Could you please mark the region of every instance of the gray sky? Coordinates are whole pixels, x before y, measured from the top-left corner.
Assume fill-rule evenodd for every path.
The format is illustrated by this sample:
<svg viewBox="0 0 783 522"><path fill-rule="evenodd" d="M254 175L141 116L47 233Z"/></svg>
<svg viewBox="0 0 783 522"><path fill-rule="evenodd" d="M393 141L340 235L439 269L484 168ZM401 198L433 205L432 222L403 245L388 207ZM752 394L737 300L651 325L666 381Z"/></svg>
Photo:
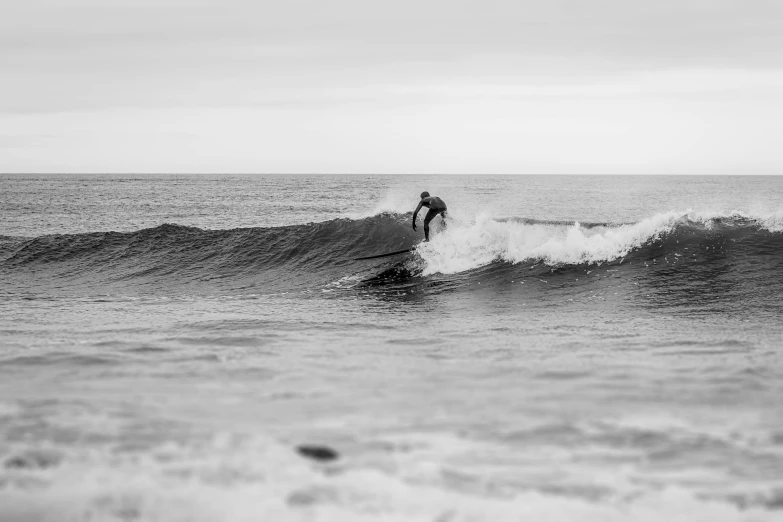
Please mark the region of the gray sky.
<svg viewBox="0 0 783 522"><path fill-rule="evenodd" d="M783 173L783 3L778 0L395 0L278 0L25 0L0 6L0 172L546 172Z"/></svg>

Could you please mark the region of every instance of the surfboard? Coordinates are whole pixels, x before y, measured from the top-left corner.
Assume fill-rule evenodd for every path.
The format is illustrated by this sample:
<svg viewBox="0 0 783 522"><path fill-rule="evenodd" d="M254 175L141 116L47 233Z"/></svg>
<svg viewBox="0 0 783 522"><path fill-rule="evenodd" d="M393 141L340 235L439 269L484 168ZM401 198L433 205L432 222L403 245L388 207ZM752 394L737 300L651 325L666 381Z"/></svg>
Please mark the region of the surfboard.
<svg viewBox="0 0 783 522"><path fill-rule="evenodd" d="M379 258L396 255L410 252L414 250L414 248L410 248L408 249L402 250L394 252L387 253L370 256L355 258L353 260L363 260Z"/></svg>

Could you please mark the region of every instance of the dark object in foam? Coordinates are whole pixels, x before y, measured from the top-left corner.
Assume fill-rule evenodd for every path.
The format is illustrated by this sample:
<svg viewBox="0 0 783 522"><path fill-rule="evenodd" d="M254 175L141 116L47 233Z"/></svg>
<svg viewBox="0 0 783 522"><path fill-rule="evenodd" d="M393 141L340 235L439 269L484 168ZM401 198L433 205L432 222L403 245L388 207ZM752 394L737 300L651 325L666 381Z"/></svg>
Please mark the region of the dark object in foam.
<svg viewBox="0 0 783 522"><path fill-rule="evenodd" d="M336 460L339 456L338 452L327 446L321 445L311 445L307 444L297 446L297 452L301 455L318 461L325 462Z"/></svg>

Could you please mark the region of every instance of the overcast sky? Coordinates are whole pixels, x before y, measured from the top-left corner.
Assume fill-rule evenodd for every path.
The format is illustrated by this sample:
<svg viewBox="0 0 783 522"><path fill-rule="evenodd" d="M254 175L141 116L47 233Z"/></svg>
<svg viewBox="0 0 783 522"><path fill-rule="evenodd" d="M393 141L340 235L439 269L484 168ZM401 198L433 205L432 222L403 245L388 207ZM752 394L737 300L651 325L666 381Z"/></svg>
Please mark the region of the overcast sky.
<svg viewBox="0 0 783 522"><path fill-rule="evenodd" d="M269 0L24 0L0 5L0 172L245 172L678 173L783 173L783 3L779 0Z"/></svg>

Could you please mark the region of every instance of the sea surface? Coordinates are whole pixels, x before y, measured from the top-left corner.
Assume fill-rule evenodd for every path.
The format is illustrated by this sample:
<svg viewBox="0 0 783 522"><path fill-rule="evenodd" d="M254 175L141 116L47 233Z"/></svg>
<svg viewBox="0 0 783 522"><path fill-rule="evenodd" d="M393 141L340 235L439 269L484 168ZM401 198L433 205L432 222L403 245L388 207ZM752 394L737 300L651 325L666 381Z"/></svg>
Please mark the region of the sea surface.
<svg viewBox="0 0 783 522"><path fill-rule="evenodd" d="M1 175L0 180L0 522L360 521L783 521L783 177L481 176L57 176ZM430 243L411 227L412 211L424 189L447 202L448 220L434 219ZM298 451L302 445L323 445L339 454L334 460L316 460ZM411 253L362 261L353 259L409 248Z"/></svg>

